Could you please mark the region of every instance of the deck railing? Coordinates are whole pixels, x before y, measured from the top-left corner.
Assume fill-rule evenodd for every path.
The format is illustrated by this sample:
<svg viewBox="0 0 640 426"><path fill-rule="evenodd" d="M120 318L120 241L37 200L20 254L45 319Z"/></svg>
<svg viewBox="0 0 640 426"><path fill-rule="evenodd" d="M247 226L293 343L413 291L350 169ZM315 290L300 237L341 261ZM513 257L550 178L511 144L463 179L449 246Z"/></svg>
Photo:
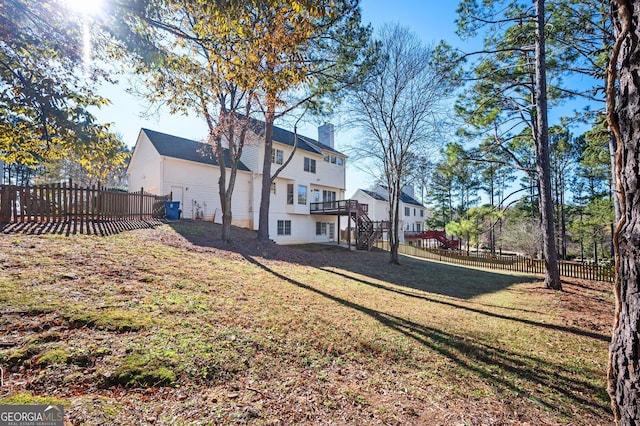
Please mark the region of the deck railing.
<svg viewBox="0 0 640 426"><path fill-rule="evenodd" d="M330 201L310 203L310 213L342 213L351 211L355 213L359 205L366 214L368 211L368 205L360 203L356 200L337 200L335 201Z"/></svg>

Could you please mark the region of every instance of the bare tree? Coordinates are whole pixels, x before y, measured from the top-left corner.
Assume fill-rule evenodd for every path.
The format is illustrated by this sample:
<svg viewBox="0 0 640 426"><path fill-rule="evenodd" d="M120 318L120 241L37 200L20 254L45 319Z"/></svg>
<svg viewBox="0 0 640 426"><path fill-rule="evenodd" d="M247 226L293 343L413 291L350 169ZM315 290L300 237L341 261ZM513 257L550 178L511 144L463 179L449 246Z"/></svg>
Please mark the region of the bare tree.
<svg viewBox="0 0 640 426"><path fill-rule="evenodd" d="M437 73L431 65L432 49L427 47L411 32L397 25L383 26L379 34L380 58L374 70L364 85L353 94L354 121L364 135L361 143L351 149L354 158L371 164L371 169L381 174L388 190L390 230L389 237L391 264L398 264L399 228L399 205L403 187L410 175L409 165L416 155L424 155L426 151L435 146L441 117L439 107L448 94L448 84L444 75Z"/></svg>

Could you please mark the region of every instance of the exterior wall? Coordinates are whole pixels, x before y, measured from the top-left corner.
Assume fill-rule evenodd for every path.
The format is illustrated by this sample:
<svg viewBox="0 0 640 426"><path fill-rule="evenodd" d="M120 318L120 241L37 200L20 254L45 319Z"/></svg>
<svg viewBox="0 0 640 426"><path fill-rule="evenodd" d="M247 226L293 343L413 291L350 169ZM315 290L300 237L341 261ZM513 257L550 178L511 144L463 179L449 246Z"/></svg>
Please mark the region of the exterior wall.
<svg viewBox="0 0 640 426"><path fill-rule="evenodd" d="M337 237L337 216L307 215L291 215L272 212L270 215L270 238L277 243L283 245L292 244L319 243L323 242L336 241ZM291 235L278 235L278 221L290 221L291 231ZM316 235L316 222L327 223L326 228L327 235ZM332 236L328 234L330 227L333 232ZM329 224L333 224L332 228Z"/></svg>
<svg viewBox="0 0 640 426"><path fill-rule="evenodd" d="M312 195L316 189L322 202L322 190L336 191L336 200L343 199L345 192L332 187L312 185L307 182L278 177L275 181L275 193L271 192L269 223L269 238L280 244L294 244L335 241L338 237L337 232L337 216L311 215L309 203L315 202ZM253 218L254 230L258 229L258 223L261 183L261 175L254 175L254 181L252 194L256 201L254 205ZM297 186L307 183L307 204L298 204ZM278 221L290 221L291 229L291 235L278 234ZM326 234L316 235L316 222L325 222ZM288 204L288 185L293 185L293 204ZM329 233L331 229L333 231L331 235Z"/></svg>
<svg viewBox="0 0 640 426"><path fill-rule="evenodd" d="M269 238L280 244L294 244L332 241L337 239L337 216L328 216L310 215L310 202L323 202L323 191L332 191L336 193L336 200L345 200L346 161L341 165L324 161L323 155L297 149L294 157L284 170L279 174L275 181L275 193L271 192L269 223ZM257 145L253 144L243 148L242 162L250 169L255 171L252 176L249 191L248 211L254 230L258 230L259 222L259 208L261 199L262 169L264 154L264 144ZM287 160L293 150L290 146L274 141L273 148L283 152L283 164ZM316 235L316 222L332 224L334 229L333 236L328 235L330 226L326 224L327 234L323 235ZM291 227L291 235L278 235L278 221L290 221ZM312 173L304 170L304 157L316 160L316 172ZM307 201L304 205L298 203L298 186L305 186L307 190ZM293 185L294 191L294 204L287 204L287 184ZM272 173L282 165L272 163ZM236 213L234 208L234 219ZM316 190L318 195L316 199Z"/></svg>
<svg viewBox="0 0 640 426"><path fill-rule="evenodd" d="M399 238L401 243L405 243L404 233L407 231L412 232L425 231L424 223L427 218L427 209L416 205L400 202L399 213ZM361 203L368 204L368 215L371 220L376 221L389 220L389 211L388 202L375 199L359 189L352 198ZM405 207L409 208L409 216L405 215ZM423 216L420 216L420 211L424 211Z"/></svg>
<svg viewBox="0 0 640 426"><path fill-rule="evenodd" d="M368 205L368 217L373 221L389 221L389 211L388 202L386 201L374 199L374 198L358 189L351 199L355 199L360 203Z"/></svg>
<svg viewBox="0 0 640 426"><path fill-rule="evenodd" d="M406 231L419 232L424 230L424 223L426 219L426 208L417 206L410 204L401 203L400 208L401 221L403 222L403 230ZM409 208L409 216L405 215L405 208ZM424 211L423 216L420 216L420 211Z"/></svg>
<svg viewBox="0 0 640 426"><path fill-rule="evenodd" d="M218 190L218 181L220 174L219 167L171 158L164 158L163 177L163 192L174 192L174 200L181 202L182 217L186 219L201 219L221 223L222 213ZM251 178L249 173L242 171L238 171L232 200L233 218L232 223L237 226L248 227L252 225L249 210L249 197Z"/></svg>
<svg viewBox="0 0 640 426"><path fill-rule="evenodd" d="M169 191L163 192L162 181L161 177L162 173L162 158L144 133L140 132L128 170L128 185L129 191L139 191L141 187L147 192L158 195L168 194Z"/></svg>

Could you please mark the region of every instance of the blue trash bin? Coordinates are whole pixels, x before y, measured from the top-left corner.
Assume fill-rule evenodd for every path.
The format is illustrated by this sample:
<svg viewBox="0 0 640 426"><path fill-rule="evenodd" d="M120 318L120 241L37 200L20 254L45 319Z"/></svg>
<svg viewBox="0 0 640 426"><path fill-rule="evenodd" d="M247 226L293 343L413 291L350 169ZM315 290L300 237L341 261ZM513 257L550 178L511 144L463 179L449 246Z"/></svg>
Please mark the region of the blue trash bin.
<svg viewBox="0 0 640 426"><path fill-rule="evenodd" d="M165 217L169 220L178 220L180 215L180 202L178 201L170 201L172 202L167 201L166 203L165 201Z"/></svg>

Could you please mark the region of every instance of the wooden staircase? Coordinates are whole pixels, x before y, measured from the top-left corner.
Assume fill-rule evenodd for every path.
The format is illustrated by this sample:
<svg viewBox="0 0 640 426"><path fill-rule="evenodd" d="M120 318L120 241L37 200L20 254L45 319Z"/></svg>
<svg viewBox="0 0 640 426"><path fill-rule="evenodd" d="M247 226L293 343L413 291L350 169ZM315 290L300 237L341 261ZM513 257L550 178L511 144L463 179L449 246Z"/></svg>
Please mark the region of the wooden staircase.
<svg viewBox="0 0 640 426"><path fill-rule="evenodd" d="M370 219L365 211L359 203L357 203L355 211L352 212L352 217L356 225L355 233L356 243L356 248L359 250L366 250L370 251L377 239L379 239L384 231L389 229L388 222L383 221L381 222L375 222Z"/></svg>
<svg viewBox="0 0 640 426"><path fill-rule="evenodd" d="M335 201L330 201L314 203L310 203L310 214L348 216L355 224L354 232L355 236L355 245L358 250L371 250L376 240L380 238L384 231L390 230L389 221L374 222L367 216L368 205L359 203L357 200L337 200Z"/></svg>

